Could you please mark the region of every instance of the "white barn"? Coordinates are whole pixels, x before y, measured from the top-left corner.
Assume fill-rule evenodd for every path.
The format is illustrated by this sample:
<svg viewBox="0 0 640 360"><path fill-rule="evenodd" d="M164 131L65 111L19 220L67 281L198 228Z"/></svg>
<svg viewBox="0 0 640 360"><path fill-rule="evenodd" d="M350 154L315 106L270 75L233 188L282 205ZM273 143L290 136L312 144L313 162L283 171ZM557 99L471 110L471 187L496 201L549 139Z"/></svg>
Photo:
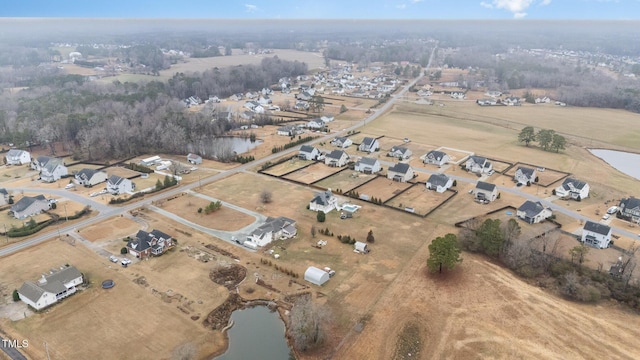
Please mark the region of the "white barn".
<svg viewBox="0 0 640 360"><path fill-rule="evenodd" d="M323 270L316 267L311 266L305 271L304 276L304 280L305 280L315 285L321 286L325 283L330 279L329 273Z"/></svg>

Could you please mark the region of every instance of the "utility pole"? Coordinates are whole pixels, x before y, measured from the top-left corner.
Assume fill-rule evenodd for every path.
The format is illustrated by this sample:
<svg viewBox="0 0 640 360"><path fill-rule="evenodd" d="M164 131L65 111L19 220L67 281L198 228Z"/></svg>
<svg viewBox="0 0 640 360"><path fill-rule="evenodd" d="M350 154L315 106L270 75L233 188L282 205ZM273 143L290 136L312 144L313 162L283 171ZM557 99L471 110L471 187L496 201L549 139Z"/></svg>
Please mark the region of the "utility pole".
<svg viewBox="0 0 640 360"><path fill-rule="evenodd" d="M68 219L67 210L66 203L64 204L65 214L65 220L67 223Z"/></svg>
<svg viewBox="0 0 640 360"><path fill-rule="evenodd" d="M9 241L8 233L7 231L6 224L2 224L4 225L5 234L6 238L6 242L8 243Z"/></svg>

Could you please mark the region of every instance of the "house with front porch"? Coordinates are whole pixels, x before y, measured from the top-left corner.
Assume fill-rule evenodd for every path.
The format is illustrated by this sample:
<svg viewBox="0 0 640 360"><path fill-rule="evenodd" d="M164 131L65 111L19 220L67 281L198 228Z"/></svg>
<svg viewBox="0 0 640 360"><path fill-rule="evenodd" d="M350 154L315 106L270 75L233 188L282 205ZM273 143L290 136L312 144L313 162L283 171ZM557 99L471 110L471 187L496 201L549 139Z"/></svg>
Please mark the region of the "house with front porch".
<svg viewBox="0 0 640 360"><path fill-rule="evenodd" d="M373 158L363 157L356 162L354 170L367 174L373 174L382 170L381 165L379 160Z"/></svg>
<svg viewBox="0 0 640 360"><path fill-rule="evenodd" d="M405 147L399 146L393 146L390 150L387 155L398 159L400 160L404 160L408 159L412 155L412 151L409 149Z"/></svg>
<svg viewBox="0 0 640 360"><path fill-rule="evenodd" d="M6 164L9 165L20 165L27 164L31 163L31 156L29 152L24 150L15 149L11 149L5 154Z"/></svg>
<svg viewBox="0 0 640 360"><path fill-rule="evenodd" d="M39 156L33 163L32 161L31 167L40 172L40 180L51 183L57 181L62 177L68 175L68 169L64 164L62 159L57 158L53 158L45 156Z"/></svg>
<svg viewBox="0 0 640 360"><path fill-rule="evenodd" d="M640 199L634 197L630 197L621 200L618 206L619 210L617 214L617 217L630 221L637 223L640 223Z"/></svg>
<svg viewBox="0 0 640 360"><path fill-rule="evenodd" d="M359 145L357 150L371 153L376 151L380 148L378 140L375 138L369 137L365 137Z"/></svg>
<svg viewBox="0 0 640 360"><path fill-rule="evenodd" d="M174 246L173 238L162 231L155 229L150 232L139 230L134 239L129 240L126 246L129 253L137 258L146 258L152 256L160 256Z"/></svg>
<svg viewBox="0 0 640 360"><path fill-rule="evenodd" d="M563 183L555 189L555 194L561 198L573 199L579 201L588 198L589 194L590 188L589 184L583 181L578 180L574 178L568 178L563 181Z"/></svg>
<svg viewBox="0 0 640 360"><path fill-rule="evenodd" d="M465 169L469 172L480 174L487 173L492 169L492 164L486 158L477 156L470 156L467 160L465 164Z"/></svg>
<svg viewBox="0 0 640 360"><path fill-rule="evenodd" d="M441 151L433 150L427 153L424 158L423 162L426 164L431 164L439 166L442 166L446 164L450 159L449 155Z"/></svg>
<svg viewBox="0 0 640 360"><path fill-rule="evenodd" d="M393 181L406 182L414 178L414 172L412 168L408 164L404 163L398 163L388 168L387 178L393 180Z"/></svg>
<svg viewBox="0 0 640 360"><path fill-rule="evenodd" d="M453 186L453 180L445 174L438 173L432 174L429 178L426 183L426 189L434 190L439 193L443 193L448 189Z"/></svg>
<svg viewBox="0 0 640 360"><path fill-rule="evenodd" d="M247 237L247 241L261 247L266 245L275 240L283 240L291 238L297 234L296 223L294 220L282 216L275 218L269 217L264 224L256 229Z"/></svg>
<svg viewBox="0 0 640 360"><path fill-rule="evenodd" d="M344 151L340 150L333 150L325 156L325 164L332 167L342 167L346 165L349 160L350 159L348 154Z"/></svg>
<svg viewBox="0 0 640 360"><path fill-rule="evenodd" d="M602 249L610 247L612 230L609 226L603 224L587 221L584 226L582 232L581 241L585 244L593 247Z"/></svg>
<svg viewBox="0 0 640 360"><path fill-rule="evenodd" d="M518 184L526 185L530 185L537 182L536 170L529 167L519 166L516 171L513 180Z"/></svg>
<svg viewBox="0 0 640 360"><path fill-rule="evenodd" d="M552 216L552 211L550 208L546 208L539 202L534 202L527 199L517 210L516 215L521 219L530 224L538 223Z"/></svg>
<svg viewBox="0 0 640 360"><path fill-rule="evenodd" d="M107 181L106 188L108 192L114 195L129 193L133 192L135 186L130 180L116 175L111 175Z"/></svg>
<svg viewBox="0 0 640 360"><path fill-rule="evenodd" d="M347 137L335 137L331 142L332 145L341 148L346 148L353 144L352 140Z"/></svg>
<svg viewBox="0 0 640 360"><path fill-rule="evenodd" d="M77 292L77 287L84 283L83 275L73 266L66 265L56 269L50 270L48 274L43 274L41 278L35 282L28 281L23 283L18 290L18 294L21 301L22 301L37 311L41 310L60 301L65 298Z"/></svg>

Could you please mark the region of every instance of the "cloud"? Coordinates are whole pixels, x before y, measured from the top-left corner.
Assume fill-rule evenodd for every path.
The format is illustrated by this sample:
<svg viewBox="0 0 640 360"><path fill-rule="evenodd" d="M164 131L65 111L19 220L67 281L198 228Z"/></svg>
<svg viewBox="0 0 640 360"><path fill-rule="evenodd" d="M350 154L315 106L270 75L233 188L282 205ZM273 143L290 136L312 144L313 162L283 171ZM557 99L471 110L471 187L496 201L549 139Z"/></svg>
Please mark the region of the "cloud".
<svg viewBox="0 0 640 360"><path fill-rule="evenodd" d="M518 19L527 16L526 9L535 4L537 4L541 6L545 6L550 4L553 0L491 0L490 2L484 1L480 2L480 6L489 9L495 9L504 10L509 12L513 14L514 18Z"/></svg>
<svg viewBox="0 0 640 360"><path fill-rule="evenodd" d="M250 4L246 4L244 5L246 12L252 13L257 11L258 9L259 8L255 5Z"/></svg>
<svg viewBox="0 0 640 360"><path fill-rule="evenodd" d="M405 4L400 4L395 6L397 7L395 8L402 9L406 9L407 5Z"/></svg>
<svg viewBox="0 0 640 360"><path fill-rule="evenodd" d="M419 3L425 0L411 0L409 1L413 4Z"/></svg>

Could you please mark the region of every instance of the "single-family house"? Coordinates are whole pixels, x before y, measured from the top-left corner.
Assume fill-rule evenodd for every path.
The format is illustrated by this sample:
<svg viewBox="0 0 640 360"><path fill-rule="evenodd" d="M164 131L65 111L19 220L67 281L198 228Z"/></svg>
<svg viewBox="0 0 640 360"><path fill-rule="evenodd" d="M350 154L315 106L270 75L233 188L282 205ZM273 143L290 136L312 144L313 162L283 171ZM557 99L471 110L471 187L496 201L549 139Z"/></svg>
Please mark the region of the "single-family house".
<svg viewBox="0 0 640 360"><path fill-rule="evenodd" d="M187 156L187 160L190 164L197 165L201 164L202 162L202 157L199 155L191 153L190 152Z"/></svg>
<svg viewBox="0 0 640 360"><path fill-rule="evenodd" d="M583 181L578 180L574 178L568 178L563 181L563 183L555 189L555 195L556 195L562 198L569 198L574 199L579 201L580 200L588 198L589 194L590 188L589 184Z"/></svg>
<svg viewBox="0 0 640 360"><path fill-rule="evenodd" d="M309 121L306 125L307 128L312 129L321 129L325 127L325 123L321 120L318 118L317 118Z"/></svg>
<svg viewBox="0 0 640 360"><path fill-rule="evenodd" d="M432 174L429 178L426 183L426 189L434 190L439 193L443 193L448 189L453 186L453 180L445 174L439 173L435 173L437 174Z"/></svg>
<svg viewBox="0 0 640 360"><path fill-rule="evenodd" d="M582 232L581 241L586 245L601 249L609 247L611 242L611 238L612 230L609 226L602 224L590 221L586 221Z"/></svg>
<svg viewBox="0 0 640 360"><path fill-rule="evenodd" d="M334 119L334 117L332 116L323 116L320 118L324 123L328 123L333 121Z"/></svg>
<svg viewBox="0 0 640 360"><path fill-rule="evenodd" d="M297 130L295 126L291 125L286 125L277 129L277 134L283 136L294 136L297 132Z"/></svg>
<svg viewBox="0 0 640 360"><path fill-rule="evenodd" d="M427 153L424 158L423 162L426 164L432 164L440 166L442 166L447 163L450 159L449 155L441 151L436 150L432 150Z"/></svg>
<svg viewBox="0 0 640 360"><path fill-rule="evenodd" d="M493 106L498 105L498 103L496 99L480 99L476 100L476 103L481 106Z"/></svg>
<svg viewBox="0 0 640 360"><path fill-rule="evenodd" d="M50 209L50 202L46 199L44 195L38 195L33 197L27 196L23 197L10 207L10 211L16 219L22 219L39 214L43 211Z"/></svg>
<svg viewBox="0 0 640 360"><path fill-rule="evenodd" d="M375 138L369 137L365 137L362 141L358 148L360 152L361 151L367 152L371 153L378 150L380 148L378 140Z"/></svg>
<svg viewBox="0 0 640 360"><path fill-rule="evenodd" d="M535 104L546 103L550 103L551 101L549 97L545 96L543 97L539 97L534 99Z"/></svg>
<svg viewBox="0 0 640 360"><path fill-rule="evenodd" d="M64 266L59 269L53 269L47 274L43 274L41 278L35 282L27 281L18 289L18 293L20 300L38 311L56 303L77 292L77 287L83 283L83 275L73 266Z"/></svg>
<svg viewBox="0 0 640 360"><path fill-rule="evenodd" d="M341 167L346 165L349 160L350 159L348 154L344 151L340 150L333 150L325 156L325 164L332 167Z"/></svg>
<svg viewBox="0 0 640 360"><path fill-rule="evenodd" d="M9 203L10 196L8 192L5 188L0 188L0 206L3 206Z"/></svg>
<svg viewBox="0 0 640 360"><path fill-rule="evenodd" d="M388 157L389 156L402 160L405 160L409 158L412 154L411 150L405 147L399 146L393 146L388 153Z"/></svg>
<svg viewBox="0 0 640 360"><path fill-rule="evenodd" d="M617 216L624 219L638 223L640 223L640 199L634 197L630 197L622 200L618 206L619 210Z"/></svg>
<svg viewBox="0 0 640 360"><path fill-rule="evenodd" d="M254 230L247 238L248 241L258 246L264 246L270 243L274 240L282 240L292 238L297 234L296 223L294 220L281 216L276 218L269 217L264 224Z"/></svg>
<svg viewBox="0 0 640 360"><path fill-rule="evenodd" d="M486 158L477 156L470 156L465 163L465 167L467 171L475 173L480 173L480 174L489 172L492 168L492 164Z"/></svg>
<svg viewBox="0 0 640 360"><path fill-rule="evenodd" d="M103 182L107 181L107 176L106 172L93 169L85 168L75 173L75 178L78 184L84 185L86 187L90 187Z"/></svg>
<svg viewBox="0 0 640 360"><path fill-rule="evenodd" d="M304 276L304 280L318 286L322 286L325 283L330 279L329 273L319 268L311 266L305 271Z"/></svg>
<svg viewBox="0 0 640 360"><path fill-rule="evenodd" d="M106 188L108 192L115 195L133 192L134 188L134 184L128 179L115 175L111 175L108 179Z"/></svg>
<svg viewBox="0 0 640 360"><path fill-rule="evenodd" d="M535 202L527 200L517 209L516 216L530 224L538 223L552 216L552 211L550 208L546 208L539 202Z"/></svg>
<svg viewBox="0 0 640 360"><path fill-rule="evenodd" d="M29 152L24 150L15 149L11 149L5 154L6 164L9 165L20 165L27 164L31 163L31 156Z"/></svg>
<svg viewBox="0 0 640 360"><path fill-rule="evenodd" d="M355 170L367 174L373 174L378 172L382 170L381 165L378 159L363 157L356 162L355 166Z"/></svg>
<svg viewBox="0 0 640 360"><path fill-rule="evenodd" d="M497 199L498 193L496 185L489 183L478 181L475 188L474 187L473 194L475 199L481 201L493 201Z"/></svg>
<svg viewBox="0 0 640 360"><path fill-rule="evenodd" d="M337 199L332 193L330 189L323 192L316 193L314 197L311 201L309 205L309 209L313 211L321 211L325 213L330 213L333 209L337 209Z"/></svg>
<svg viewBox="0 0 640 360"><path fill-rule="evenodd" d="M516 171L513 179L516 183L526 185L530 185L537 181L536 173L535 169L519 166Z"/></svg>
<svg viewBox="0 0 640 360"><path fill-rule="evenodd" d="M54 182L58 180L63 176L68 174L68 170L61 159L48 157L49 156L40 156L31 162L31 168L36 170L40 172L40 180L47 182Z"/></svg>
<svg viewBox="0 0 640 360"><path fill-rule="evenodd" d="M408 164L404 163L398 163L388 168L387 178L393 180L393 181L406 182L410 180L414 177L414 173L412 168Z"/></svg>
<svg viewBox="0 0 640 360"><path fill-rule="evenodd" d="M137 258L146 258L152 256L160 256L174 246L173 238L162 231L155 229L150 232L139 230L134 239L129 240L126 246L129 253Z"/></svg>
<svg viewBox="0 0 640 360"><path fill-rule="evenodd" d="M297 101L294 106L294 109L297 110L305 110L303 111L309 110L310 106L308 102L302 101Z"/></svg>
<svg viewBox="0 0 640 360"><path fill-rule="evenodd" d="M506 98L502 101L502 103L507 105L508 106L520 106L521 104L521 100L519 97L511 96Z"/></svg>
<svg viewBox="0 0 640 360"><path fill-rule="evenodd" d="M302 145L299 150L298 157L299 159L306 160L316 160L319 155L320 155L320 151L315 147L308 145Z"/></svg>
<svg viewBox="0 0 640 360"><path fill-rule="evenodd" d="M354 143L352 141L350 138L346 137L335 137L331 142L332 145L342 148L346 148Z"/></svg>

